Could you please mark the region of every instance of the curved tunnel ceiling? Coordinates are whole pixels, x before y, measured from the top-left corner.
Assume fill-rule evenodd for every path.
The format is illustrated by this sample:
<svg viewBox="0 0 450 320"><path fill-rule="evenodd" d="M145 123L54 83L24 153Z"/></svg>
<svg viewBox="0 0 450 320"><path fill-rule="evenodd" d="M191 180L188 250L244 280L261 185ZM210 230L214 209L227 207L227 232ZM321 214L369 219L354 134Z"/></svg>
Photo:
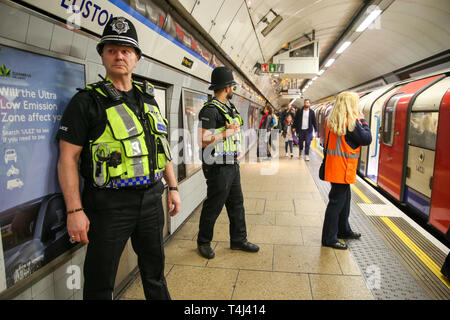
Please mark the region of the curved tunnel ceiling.
<svg viewBox="0 0 450 320"><path fill-rule="evenodd" d="M319 60L322 68L327 54L337 45L340 38L344 33L360 11L372 5L388 3L387 7L373 24L356 38L347 50L338 56L334 64L318 77L303 94L314 101L334 94L442 52L450 48L450 5L448 0L378 0L372 1L352 0L179 0L179 2L253 82L274 105L280 105L287 102L279 99L276 89L279 79L266 75L256 75L254 65L258 63L270 62L272 57L279 52L284 44L290 43L292 48L309 42L313 29L315 38L319 43ZM265 37L260 33L268 24L261 20L275 13L282 17L282 21ZM299 86L303 81L300 75L294 85Z"/></svg>

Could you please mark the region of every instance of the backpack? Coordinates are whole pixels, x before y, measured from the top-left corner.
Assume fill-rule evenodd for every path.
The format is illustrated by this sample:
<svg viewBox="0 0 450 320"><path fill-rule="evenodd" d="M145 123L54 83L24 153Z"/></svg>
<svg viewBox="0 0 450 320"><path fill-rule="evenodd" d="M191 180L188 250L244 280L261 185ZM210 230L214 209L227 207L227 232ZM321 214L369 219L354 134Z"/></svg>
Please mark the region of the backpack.
<svg viewBox="0 0 450 320"><path fill-rule="evenodd" d="M270 125L271 128L274 128L278 126L278 117L274 114L273 113L272 118Z"/></svg>

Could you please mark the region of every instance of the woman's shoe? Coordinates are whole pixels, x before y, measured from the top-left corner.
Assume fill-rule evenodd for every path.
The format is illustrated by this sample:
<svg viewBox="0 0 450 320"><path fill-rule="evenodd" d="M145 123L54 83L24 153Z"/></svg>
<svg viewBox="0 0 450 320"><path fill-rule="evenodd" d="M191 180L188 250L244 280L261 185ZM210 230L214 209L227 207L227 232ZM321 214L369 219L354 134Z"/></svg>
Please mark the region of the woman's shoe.
<svg viewBox="0 0 450 320"><path fill-rule="evenodd" d="M361 237L361 233L353 232L352 233L344 235L339 235L338 233L337 237L341 239L359 239Z"/></svg>
<svg viewBox="0 0 450 320"><path fill-rule="evenodd" d="M339 242L337 242L333 244L328 245L324 244L322 244L323 246L330 247L335 248L333 249L346 250L348 248L347 245L342 243L338 241Z"/></svg>

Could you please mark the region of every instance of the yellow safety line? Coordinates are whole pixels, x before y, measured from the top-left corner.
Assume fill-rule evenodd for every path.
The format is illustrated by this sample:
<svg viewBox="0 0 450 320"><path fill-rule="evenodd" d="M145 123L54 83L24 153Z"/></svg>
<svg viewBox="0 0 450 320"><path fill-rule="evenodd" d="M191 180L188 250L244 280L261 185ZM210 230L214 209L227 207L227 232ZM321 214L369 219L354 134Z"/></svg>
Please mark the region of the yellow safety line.
<svg viewBox="0 0 450 320"><path fill-rule="evenodd" d="M374 186L377 187L377 184L376 184L371 180L369 178L365 177L364 180Z"/></svg>
<svg viewBox="0 0 450 320"><path fill-rule="evenodd" d="M354 185L352 183L351 187L355 193L357 193L360 198L366 203L368 204L372 204L372 201L365 196L361 190Z"/></svg>
<svg viewBox="0 0 450 320"><path fill-rule="evenodd" d="M446 285L449 290L450 288L450 284L442 274L438 265L424 252L405 234L387 217L380 217L383 221L409 248L436 276Z"/></svg>

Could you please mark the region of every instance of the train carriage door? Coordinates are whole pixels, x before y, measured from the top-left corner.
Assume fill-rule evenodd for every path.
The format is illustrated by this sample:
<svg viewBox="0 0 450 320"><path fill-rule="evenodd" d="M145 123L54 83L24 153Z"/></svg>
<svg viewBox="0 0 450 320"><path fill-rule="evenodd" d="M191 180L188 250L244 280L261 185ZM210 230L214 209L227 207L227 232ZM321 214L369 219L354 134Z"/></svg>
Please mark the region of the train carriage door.
<svg viewBox="0 0 450 320"><path fill-rule="evenodd" d="M442 98L445 92L449 87L449 77L436 83L421 93L416 99L412 107L409 125L408 140L408 156L406 172L405 195L405 202L426 217L429 217L434 172L435 154L438 120L439 122L439 109Z"/></svg>
<svg viewBox="0 0 450 320"><path fill-rule="evenodd" d="M368 147L365 146L361 147L360 156L358 163L358 168L357 170L364 176L366 171L367 163L367 148ZM364 112L367 108L366 109L366 105L370 104L372 99L370 98L373 94L369 94L367 95L366 95L361 98L360 99L358 107L358 111L364 113ZM365 113L365 118L370 126L368 115L367 117Z"/></svg>
<svg viewBox="0 0 450 320"><path fill-rule="evenodd" d="M382 114L381 142L380 149L380 161L378 177L378 184L386 191L399 200L400 200L402 166L403 158L404 124L406 120L406 114L407 104L404 103L399 105L400 99L406 95L402 92L394 95L387 101L383 107Z"/></svg>
<svg viewBox="0 0 450 320"><path fill-rule="evenodd" d="M380 145L381 135L380 137L381 117L382 109L387 99L394 93L399 89L397 88L393 88L386 92L382 95L376 99L370 107L369 114L366 119L370 119L370 125L372 137L372 141L368 148L367 170L366 174L367 178L376 184L378 183L378 169L379 165Z"/></svg>
<svg viewBox="0 0 450 320"><path fill-rule="evenodd" d="M378 185L396 199L403 202L406 165L407 147L406 137L409 127L408 115L410 104L420 92L437 80L443 76L441 74L436 76L422 79L408 83L399 89L386 103L383 107L382 116L380 155L379 166Z"/></svg>
<svg viewBox="0 0 450 320"><path fill-rule="evenodd" d="M429 218L429 223L445 235L450 225L450 162L450 149L448 146L448 139L450 136L450 77L446 77L431 88L434 92L433 98L433 104L438 103L439 115L436 131L437 133L435 149L434 168L432 183L431 202L431 206Z"/></svg>

